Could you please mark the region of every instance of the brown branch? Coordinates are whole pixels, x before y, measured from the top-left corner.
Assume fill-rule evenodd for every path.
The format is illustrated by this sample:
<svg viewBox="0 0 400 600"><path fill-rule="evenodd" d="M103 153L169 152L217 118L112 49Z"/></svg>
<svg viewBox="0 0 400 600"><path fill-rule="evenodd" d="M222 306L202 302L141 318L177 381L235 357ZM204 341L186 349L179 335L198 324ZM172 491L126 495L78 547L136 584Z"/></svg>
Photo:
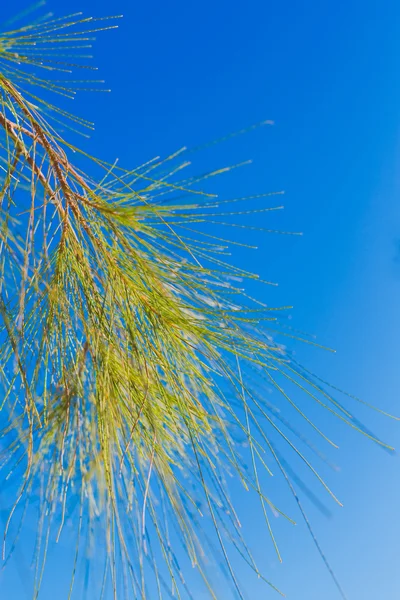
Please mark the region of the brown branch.
<svg viewBox="0 0 400 600"><path fill-rule="evenodd" d="M48 180L26 148L23 142L15 132L15 130L18 126L4 116L4 114L0 112L0 124L12 139L17 150L24 158L42 185L49 195L50 200L56 205L63 218L65 218L65 211L60 201L55 201L57 192L53 190Z"/></svg>
<svg viewBox="0 0 400 600"><path fill-rule="evenodd" d="M101 211L101 206L96 205L87 198L71 189L63 170L67 171L75 179L85 192L92 196L94 192L69 162L66 156L62 157L53 147L45 130L30 111L20 93L5 77L0 75L0 84L17 104L25 117L31 124L33 131L13 122L0 112L0 123L12 138L16 147L23 155L25 159L44 187L50 195L50 200L55 203L60 213L63 224L63 239L70 224L68 213L70 209L76 220L81 226L92 241L97 242L88 224L79 209L79 201ZM65 198L65 209L62 205L61 200L55 201L57 191L53 191L48 181L36 163L27 150L23 141L15 131L25 135L34 141L40 144L47 155L55 177Z"/></svg>

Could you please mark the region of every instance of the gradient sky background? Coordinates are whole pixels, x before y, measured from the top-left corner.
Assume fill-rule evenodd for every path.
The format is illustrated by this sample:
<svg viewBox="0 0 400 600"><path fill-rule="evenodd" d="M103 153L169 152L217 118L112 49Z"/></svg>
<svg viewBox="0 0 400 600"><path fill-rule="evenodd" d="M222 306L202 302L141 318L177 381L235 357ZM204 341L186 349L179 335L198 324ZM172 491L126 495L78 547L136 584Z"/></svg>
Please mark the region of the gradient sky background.
<svg viewBox="0 0 400 600"><path fill-rule="evenodd" d="M339 2L249 0L245 2L214 0L192 1L74 0L49 0L48 7L59 14L81 10L90 15L125 14L119 31L106 33L96 45L96 61L113 94L79 97L74 111L96 121L97 129L87 147L98 156L112 161L117 155L124 165L140 164L157 154L164 155L184 145L193 147L265 119L273 119L276 125L259 129L195 157L200 172L204 163L220 166L251 157L254 163L224 183L228 195L285 189L285 211L273 217L273 226L304 233L303 237L268 236L257 253L235 254L235 260L281 285L263 292L271 305L294 304L292 326L316 335L319 342L338 350L335 355L320 350L296 347L301 360L324 378L386 410L399 414L400 356L400 7L397 1L350 0ZM326 519L308 500L304 502L320 542L350 600L395 600L400 598L400 460L330 419L329 430L341 447L336 453L324 448L342 470L327 474L328 481L345 506L341 510L325 498L333 517ZM270 578L293 600L337 600L339 596L304 526L282 528L278 535L285 564L277 565L266 529L260 527L263 518L254 501L238 490L237 499L247 537ZM383 439L400 449L400 425L347 401ZM22 600L26 597L18 570L12 565L0 578L0 599ZM243 583L249 600L279 597L252 578ZM50 569L41 599L57 598L61 564ZM11 14L29 3L18 0L1 10ZM229 590L219 597L230 600Z"/></svg>

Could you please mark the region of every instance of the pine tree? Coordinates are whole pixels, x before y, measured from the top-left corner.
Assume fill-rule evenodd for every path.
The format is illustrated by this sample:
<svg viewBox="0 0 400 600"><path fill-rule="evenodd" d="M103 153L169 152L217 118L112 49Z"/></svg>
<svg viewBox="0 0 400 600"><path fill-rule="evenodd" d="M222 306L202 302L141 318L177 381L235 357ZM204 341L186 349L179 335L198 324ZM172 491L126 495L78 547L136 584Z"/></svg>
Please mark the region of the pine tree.
<svg viewBox="0 0 400 600"><path fill-rule="evenodd" d="M228 494L225 473L231 471L247 489L259 497L268 531L280 559L270 515L279 514L291 521L271 500L261 485L260 469L270 472L268 455L294 494L303 518L307 519L295 490L295 477L273 440L279 435L304 462L329 495L336 497L294 441L296 436L318 452L284 417L284 405L289 403L324 440L336 446L302 410L295 397L286 392L287 385L383 446L337 399L335 391L296 362L290 352L275 339L278 311L249 296L239 281L258 277L230 264L225 255L229 244L223 234L213 235L204 223L222 225L233 215L254 214L281 208L272 205L251 209L252 197L221 200L201 188L203 181L220 174L221 169L198 177L181 175L187 163L187 150L129 169L91 156L60 133L68 126L75 131L90 130L92 124L59 108L50 95L73 97L80 87L98 85L72 81L69 72L78 68L94 33L116 27L115 21L71 16L64 18L47 17L0 35L1 212L0 278L2 419L2 471L20 484L5 527L3 557L7 562L16 543L8 538L16 519L18 537L26 512L39 495L38 541L35 551L36 577L34 597L39 593L49 540L61 538L66 519L77 524L77 537L70 591L72 595L75 573L88 541L96 544L96 560L104 565L103 593L110 579L115 597L193 597L180 565L183 553L197 569L211 597L216 599L207 565L220 557L239 597L243 596L228 555L234 549L263 578L240 532L240 524ZM277 392L276 407L264 398L267 384ZM214 532L203 532L204 517L210 522ZM280 329L289 340L297 334ZM259 194L269 201L272 194Z"/></svg>

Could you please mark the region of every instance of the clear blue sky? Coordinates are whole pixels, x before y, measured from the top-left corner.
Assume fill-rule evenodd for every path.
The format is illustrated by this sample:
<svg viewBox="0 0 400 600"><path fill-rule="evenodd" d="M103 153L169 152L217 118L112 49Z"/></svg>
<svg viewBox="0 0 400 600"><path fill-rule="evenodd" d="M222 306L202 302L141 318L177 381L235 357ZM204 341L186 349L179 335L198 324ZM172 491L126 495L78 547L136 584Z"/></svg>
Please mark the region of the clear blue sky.
<svg viewBox="0 0 400 600"><path fill-rule="evenodd" d="M274 217L274 226L305 233L302 238L272 236L262 241L259 253L236 256L236 260L280 284L279 289L264 291L270 304L294 304L292 325L316 335L319 342L335 348L336 354L296 347L300 359L324 378L386 410L400 414L400 199L400 4L394 0L349 0L342 2L248 0L244 2L215 0L191 1L75 0L47 2L56 13L82 11L93 15L125 14L119 31L104 34L96 45L96 61L113 94L79 97L74 111L96 121L97 129L87 148L98 156L132 166L184 146L195 146L267 118L275 121L275 125L252 132L197 158L200 172L204 164L222 165L252 157L253 165L224 183L227 196L285 189L285 211ZM400 483L399 460L339 424L329 420L331 433L340 446L339 452L324 449L342 470L327 474L328 481L344 504L343 510L329 504L333 516L328 520L305 499L305 504L320 541L350 600L397 600L400 596ZM256 502L238 490L238 503L245 531L269 577L285 592L290 600L335 600L339 597L304 526L278 527L284 563L278 566ZM400 449L400 426L348 401L351 407L384 439ZM0 599L24 600L25 596L18 572L12 567L0 576ZM244 575L244 587L250 600L279 597ZM43 590L43 600L58 597L58 569L54 566ZM220 600L230 600L230 591L225 591ZM295 510L286 497L281 501ZM17 7L29 4L18 0Z"/></svg>

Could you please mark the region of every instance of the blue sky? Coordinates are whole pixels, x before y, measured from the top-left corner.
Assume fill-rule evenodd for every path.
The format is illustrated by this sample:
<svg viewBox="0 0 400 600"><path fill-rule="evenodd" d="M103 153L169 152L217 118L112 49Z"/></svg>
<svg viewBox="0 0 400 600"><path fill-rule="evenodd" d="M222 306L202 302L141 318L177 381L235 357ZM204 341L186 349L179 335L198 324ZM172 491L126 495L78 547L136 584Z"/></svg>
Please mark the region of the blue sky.
<svg viewBox="0 0 400 600"><path fill-rule="evenodd" d="M91 152L110 161L117 157L129 167L183 146L196 146L265 119L272 119L276 125L259 129L196 156L200 171L205 164L219 166L252 157L254 163L224 183L227 196L285 189L285 211L273 217L274 227L303 232L303 237L276 236L260 239L259 253L234 255L237 262L280 284L278 289L262 291L270 304L293 304L292 325L317 336L317 341L338 350L335 355L317 349L295 347L302 361L327 380L384 409L399 414L400 298L400 68L400 7L396 1L349 0L341 3L249 0L245 3L204 0L200 3L120 0L69 0L65 4L55 0L48 7L59 14L80 10L93 15L124 14L119 31L105 33L96 45L96 62L113 93L76 99L75 111L96 121L97 129L88 145ZM328 475L329 482L344 504L343 510L329 504L333 516L328 520L304 500L319 540L350 600L395 600L400 597L399 460L329 419L330 431L341 447L336 453L325 449L342 470ZM339 597L303 525L280 530L280 546L285 561L280 567L272 555L267 530L260 528L261 514L243 492L236 491L246 533L269 576L293 600L335 600ZM400 449L400 426L348 400L349 404L383 438ZM25 599L17 571L12 567L2 575L0 598ZM244 577L244 587L250 600L277 597L258 582ZM42 600L57 597L57 579L50 572ZM228 590L220 599L230 599Z"/></svg>

